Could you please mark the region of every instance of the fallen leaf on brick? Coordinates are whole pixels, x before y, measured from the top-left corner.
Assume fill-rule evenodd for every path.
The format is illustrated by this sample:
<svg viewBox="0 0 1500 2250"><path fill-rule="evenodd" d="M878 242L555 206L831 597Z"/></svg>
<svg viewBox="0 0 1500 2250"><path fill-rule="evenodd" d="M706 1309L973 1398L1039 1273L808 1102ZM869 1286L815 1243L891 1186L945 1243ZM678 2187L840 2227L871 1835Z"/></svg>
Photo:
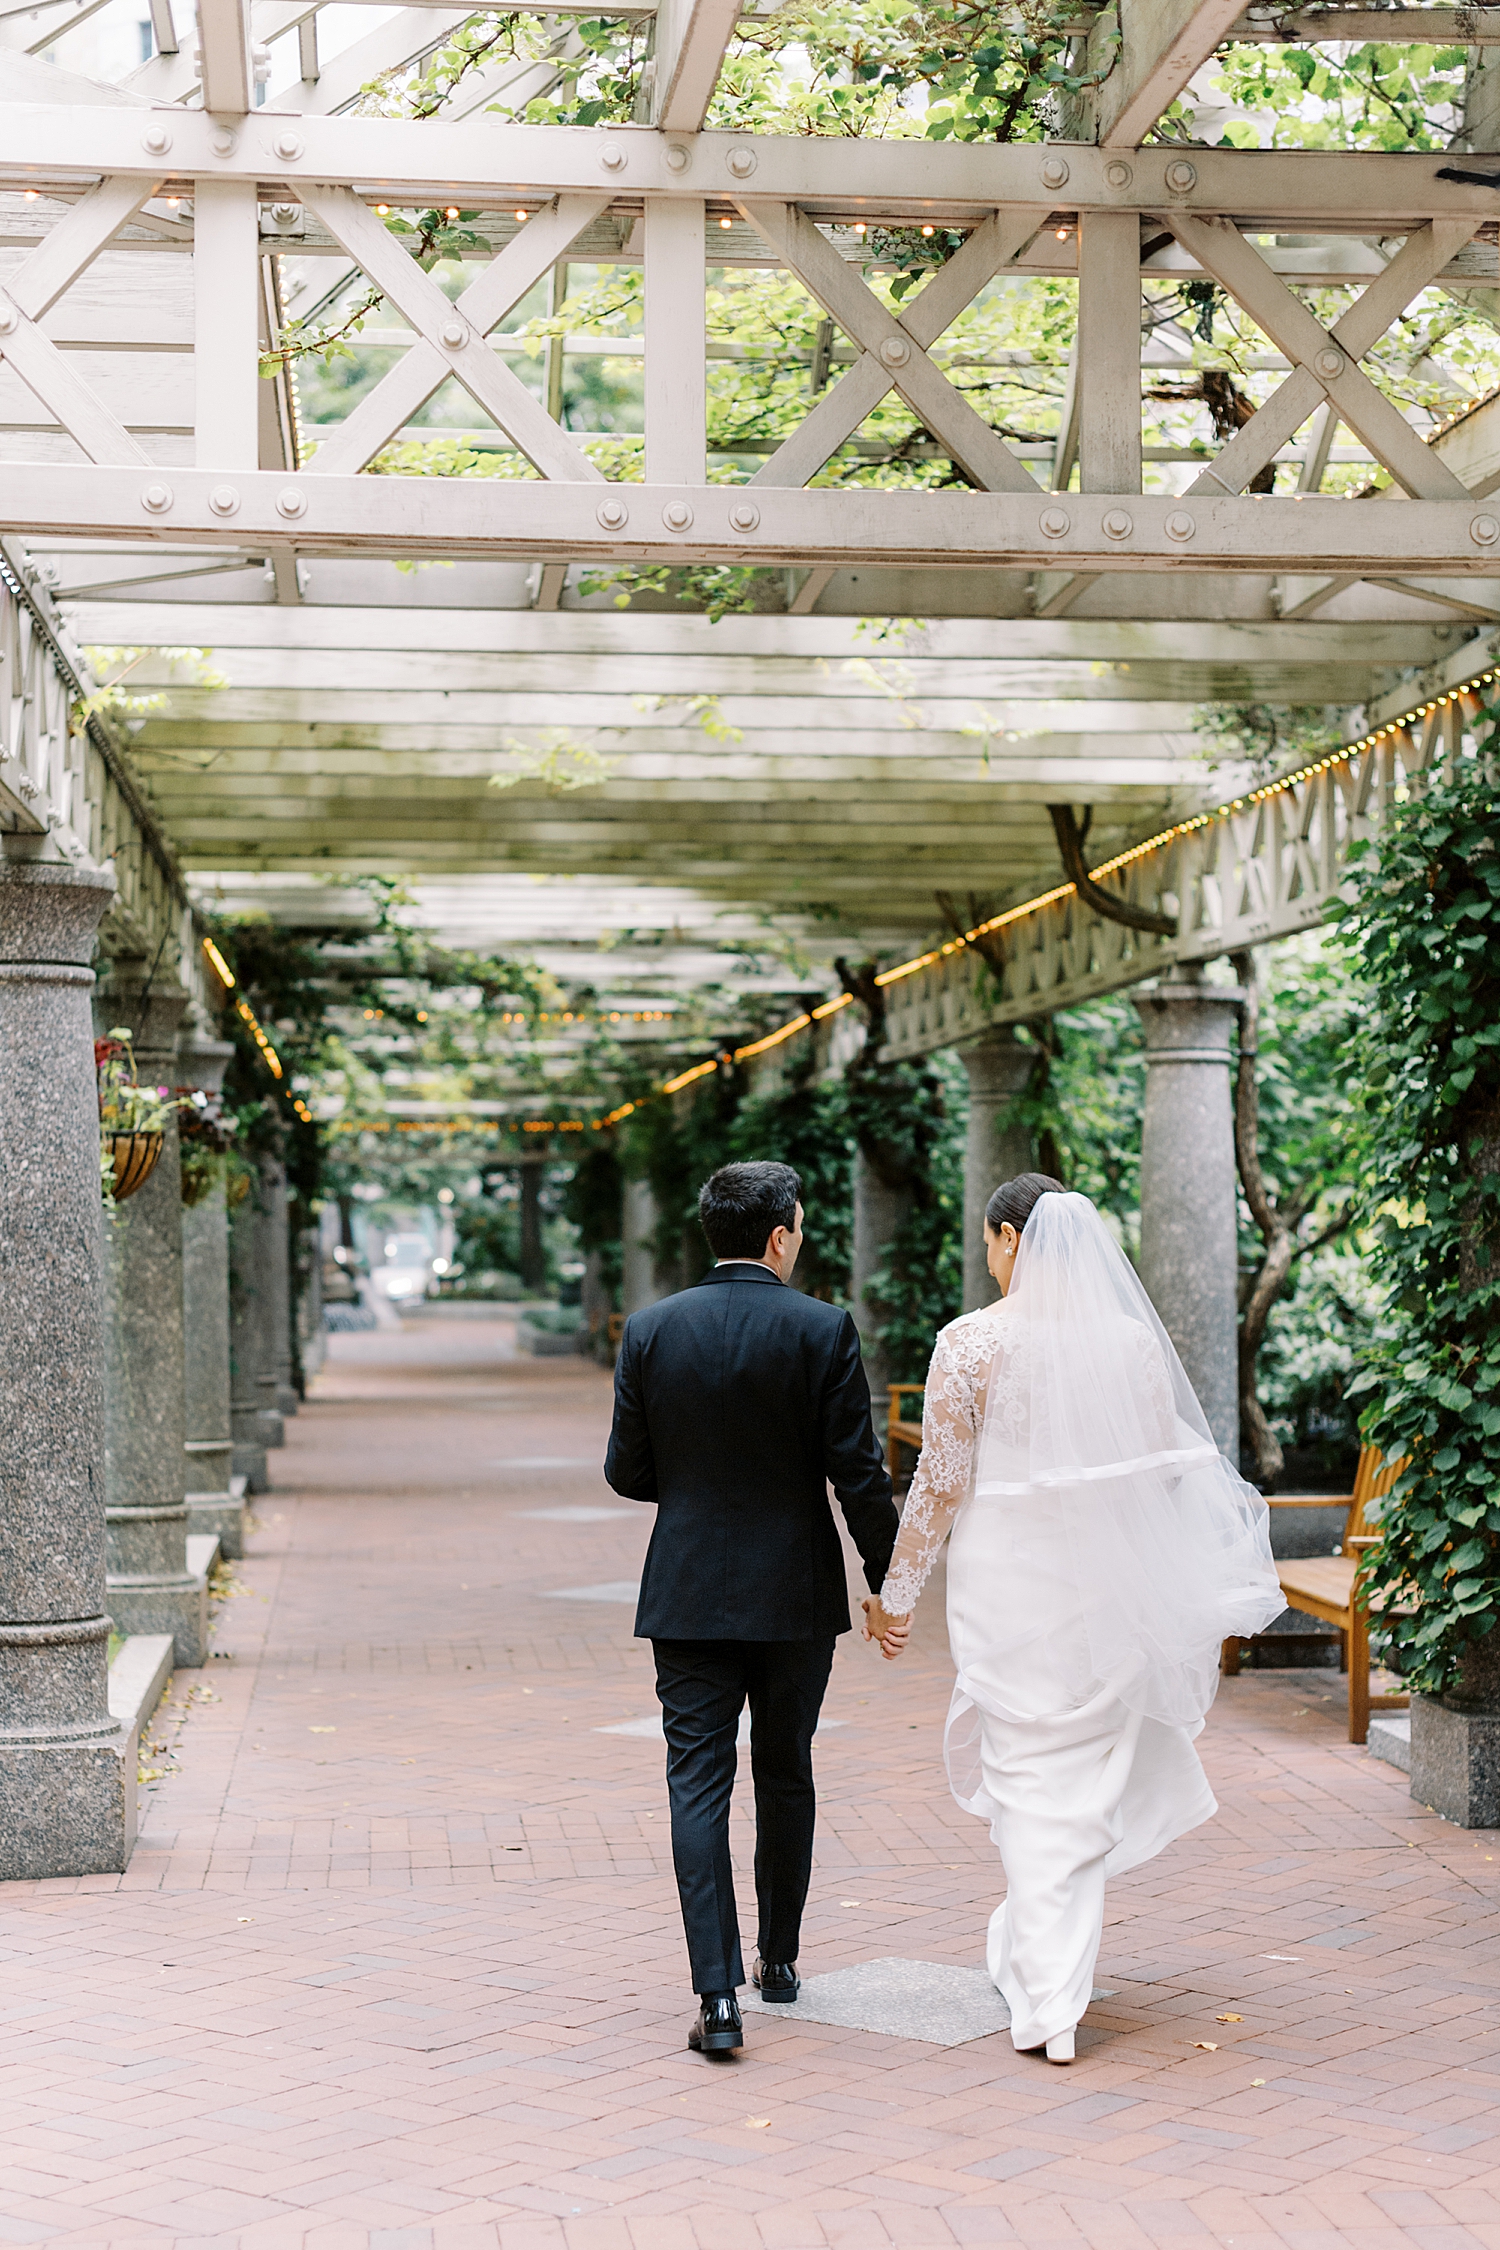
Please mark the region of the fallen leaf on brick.
<svg viewBox="0 0 1500 2250"><path fill-rule="evenodd" d="M1244 2020L1240 2014L1227 2013L1218 2015L1215 2020L1220 2023L1238 2023Z"/></svg>
<svg viewBox="0 0 1500 2250"><path fill-rule="evenodd" d="M845 1908L855 1908L860 1906L861 1902L852 1900L845 1899L840 1902L841 1906Z"/></svg>
<svg viewBox="0 0 1500 2250"><path fill-rule="evenodd" d="M745 2126L752 2129L766 2129L771 2125L770 2117L762 2118L748 2117L744 2122Z"/></svg>
<svg viewBox="0 0 1500 2250"><path fill-rule="evenodd" d="M1217 2051L1218 2047L1218 2042L1200 2041L1194 2043L1196 2048L1205 2051Z"/></svg>
<svg viewBox="0 0 1500 2250"><path fill-rule="evenodd" d="M1252 2087L1263 2087L1267 2082L1263 2079L1256 2079L1251 2082Z"/></svg>
<svg viewBox="0 0 1500 2250"><path fill-rule="evenodd" d="M309 1731L322 1734L336 1731L336 1727L329 1725L317 1725L309 1727Z"/></svg>

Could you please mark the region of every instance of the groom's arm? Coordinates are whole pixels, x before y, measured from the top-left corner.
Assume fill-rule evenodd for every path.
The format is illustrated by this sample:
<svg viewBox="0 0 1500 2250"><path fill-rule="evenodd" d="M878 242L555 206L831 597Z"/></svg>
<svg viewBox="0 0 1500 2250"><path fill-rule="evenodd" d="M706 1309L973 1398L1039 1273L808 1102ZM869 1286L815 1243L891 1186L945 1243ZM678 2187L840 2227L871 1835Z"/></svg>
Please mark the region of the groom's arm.
<svg viewBox="0 0 1500 2250"><path fill-rule="evenodd" d="M658 1497L656 1466L643 1402L636 1346L627 1321L616 1366L614 1415L604 1471L609 1486L623 1497L654 1503Z"/></svg>
<svg viewBox="0 0 1500 2250"><path fill-rule="evenodd" d="M873 1430L869 1389L862 1365L857 1327L846 1312L832 1353L822 1401L822 1435L824 1467L862 1561L868 1585L877 1593L884 1580L896 1539L899 1520L885 1463Z"/></svg>

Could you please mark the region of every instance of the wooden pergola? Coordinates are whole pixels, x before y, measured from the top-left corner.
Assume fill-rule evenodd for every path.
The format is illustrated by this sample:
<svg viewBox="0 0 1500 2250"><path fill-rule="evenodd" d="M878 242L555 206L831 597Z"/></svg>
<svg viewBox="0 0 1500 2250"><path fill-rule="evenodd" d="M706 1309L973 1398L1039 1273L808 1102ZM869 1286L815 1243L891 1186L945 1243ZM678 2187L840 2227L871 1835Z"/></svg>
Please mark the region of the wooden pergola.
<svg viewBox="0 0 1500 2250"><path fill-rule="evenodd" d="M1496 196L1485 172L1423 153L1288 153L1152 142L1154 122L1222 43L1272 35L1230 0L1125 0L1117 61L1055 141L1025 145L776 138L702 129L738 9L670 0L654 15L645 109L632 124L585 130L495 123L484 104L556 83L571 51L567 0L547 60L482 70L422 123L354 114L362 86L438 47L468 11L421 1L340 49L337 0L200 0L195 48L166 0L152 0L153 57L108 85L41 58L95 8L50 1L0 21L0 514L32 661L88 677L80 645L207 646L226 685L209 687L148 661L132 677L163 697L132 733L128 776L168 858L196 884L307 911L307 884L336 873L401 873L452 924L524 944L528 885L572 885L572 943L651 920L653 898L709 937L769 913L823 958L855 939L887 953L1057 880L1051 804L1091 806L1095 862L1221 799L1226 776L1204 771L1192 710L1209 699L1353 705L1455 666L1500 607L1500 421L1486 404L1425 435L1371 381L1360 360L1430 285L1489 318L1497 300ZM644 483L611 483L518 371L513 310L568 258L643 266ZM708 476L704 275L738 263L791 274L827 315L826 384L745 482ZM1179 347L1140 335L1141 278L1210 279L1261 329L1278 382L1237 434L1148 491L1136 397ZM1078 280L1078 338L1058 433L1028 445L988 427L933 350L982 291L1061 273ZM292 378L258 376L287 311L362 278L383 294L390 368L342 422L303 425ZM18 787L0 763L0 818L89 858L104 782L12 701ZM711 623L649 595L623 615L577 586L582 567L746 564L765 574L765 612ZM811 480L892 391L955 473L950 489L822 488ZM512 451L518 474L504 480L363 473L453 379L472 400L476 442ZM1477 56L1500 35L1486 10L1310 8L1276 37L1461 42ZM961 246L893 311L869 285L863 234L878 224L942 225ZM463 291L447 296L383 221L393 208L451 203L474 216ZM1338 433L1391 480L1379 506L1322 494ZM1338 282L1363 292L1326 328L1298 290ZM855 619L890 614L928 621L899 644L861 638ZM1295 464L1297 491L1247 492L1274 462ZM1079 59L1113 33L1085 10Z"/></svg>

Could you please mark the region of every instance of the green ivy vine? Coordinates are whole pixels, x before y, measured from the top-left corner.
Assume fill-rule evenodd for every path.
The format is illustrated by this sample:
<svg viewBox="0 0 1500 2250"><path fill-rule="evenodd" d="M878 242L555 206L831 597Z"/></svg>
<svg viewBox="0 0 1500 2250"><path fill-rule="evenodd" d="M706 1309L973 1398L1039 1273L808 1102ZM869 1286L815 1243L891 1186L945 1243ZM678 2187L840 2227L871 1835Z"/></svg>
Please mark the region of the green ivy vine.
<svg viewBox="0 0 1500 2250"><path fill-rule="evenodd" d="M1387 1323L1352 1389L1369 1395L1361 1430L1389 1459L1406 1458L1367 1570L1376 1601L1390 1604L1387 1651L1413 1688L1437 1695L1455 1686L1474 1644L1500 1624L1500 854L1497 850L1500 787L1494 757L1496 710L1481 722L1482 747L1397 810L1375 850L1366 849L1368 874L1345 919L1375 999L1362 1059L1371 1123L1370 1252L1387 1297Z"/></svg>

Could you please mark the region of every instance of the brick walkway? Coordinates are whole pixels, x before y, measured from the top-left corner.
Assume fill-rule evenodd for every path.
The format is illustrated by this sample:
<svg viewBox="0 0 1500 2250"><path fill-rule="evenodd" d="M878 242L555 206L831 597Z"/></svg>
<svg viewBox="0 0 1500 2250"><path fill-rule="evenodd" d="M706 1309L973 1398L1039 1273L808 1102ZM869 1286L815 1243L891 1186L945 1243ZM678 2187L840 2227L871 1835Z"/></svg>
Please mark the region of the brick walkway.
<svg viewBox="0 0 1500 2250"><path fill-rule="evenodd" d="M289 1435L210 1668L180 1676L158 1727L142 1842L127 1876L6 1887L0 1904L0 2242L326 2250L801 2250L821 2245L1151 2243L1500 2249L1500 1841L1453 1830L1410 1802L1404 1778L1344 1744L1336 1677L1253 1673L1226 1685L1205 1741L1222 1817L1113 1889L1099 1980L1118 1995L1091 2010L1071 2072L1015 2055L1004 2035L949 2049L755 2016L743 2060L714 2066L684 2051L690 2002L667 1857L660 1743L597 1731L654 1711L648 1660L621 1599L554 1598L559 1589L616 1589L637 1573L650 1513L612 1500L597 1471L608 1415L608 1378L580 1363L515 1359L504 1323L427 1321L415 1333L333 1338L334 1358ZM977 1963L998 1872L986 1835L948 1800L937 1759L949 1679L940 1596L929 1595L913 1659L889 1668L861 1643L842 1642L818 1753L823 1815L802 1963L809 1974L883 1957Z"/></svg>

